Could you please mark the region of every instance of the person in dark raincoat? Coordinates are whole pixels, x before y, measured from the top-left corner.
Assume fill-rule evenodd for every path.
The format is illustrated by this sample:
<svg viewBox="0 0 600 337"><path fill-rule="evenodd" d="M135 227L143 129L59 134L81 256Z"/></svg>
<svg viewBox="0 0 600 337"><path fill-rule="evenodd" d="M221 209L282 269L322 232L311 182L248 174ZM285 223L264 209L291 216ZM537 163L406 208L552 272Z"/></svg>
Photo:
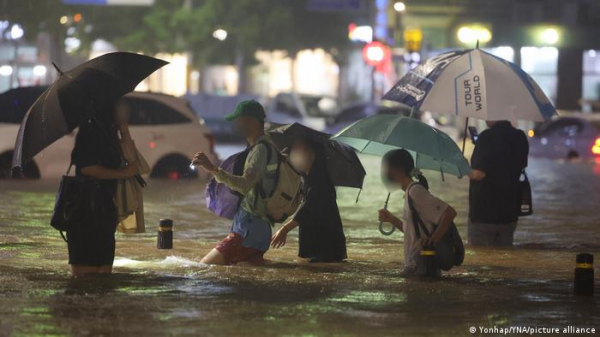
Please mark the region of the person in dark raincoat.
<svg viewBox="0 0 600 337"><path fill-rule="evenodd" d="M279 248L285 246L287 235L294 227L299 227L299 257L308 259L312 262L340 262L347 258L345 238L336 198L336 191L329 174L325 152L321 145L306 139L298 139L293 142L290 154L290 161L294 167L305 175L307 190L306 199L291 221L282 226L272 238L271 244L273 248Z"/></svg>
<svg viewBox="0 0 600 337"><path fill-rule="evenodd" d="M72 163L76 169L76 176L96 179L94 214L90 214L90 222L79 224L67 232L68 252L72 275L78 277L86 274L103 273L111 273L115 254L115 233L118 222L117 208L114 201L118 180L133 177L139 172L136 163L131 163L123 168L120 150L121 137L128 133L127 123L122 120L122 101L117 104L109 104L98 107L95 117L85 122L80 126L72 153Z"/></svg>

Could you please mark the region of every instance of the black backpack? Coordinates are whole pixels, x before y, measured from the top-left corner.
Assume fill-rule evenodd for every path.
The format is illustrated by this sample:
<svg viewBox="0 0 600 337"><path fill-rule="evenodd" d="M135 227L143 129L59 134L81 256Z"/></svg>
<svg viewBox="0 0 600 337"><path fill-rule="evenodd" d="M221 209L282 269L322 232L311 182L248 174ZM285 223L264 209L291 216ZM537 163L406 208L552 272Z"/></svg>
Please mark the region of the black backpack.
<svg viewBox="0 0 600 337"><path fill-rule="evenodd" d="M456 225L453 222L450 227L439 242L435 246L434 248L436 252L436 262L439 268L445 271L449 271L452 267L462 265L464 260L465 250L463 242L457 229ZM408 189L406 194L413 221L415 228L415 234L418 239L421 239L421 229L428 238L433 234L428 230L419 214L414 206L412 199L410 197ZM434 232L438 225L437 223L434 227Z"/></svg>

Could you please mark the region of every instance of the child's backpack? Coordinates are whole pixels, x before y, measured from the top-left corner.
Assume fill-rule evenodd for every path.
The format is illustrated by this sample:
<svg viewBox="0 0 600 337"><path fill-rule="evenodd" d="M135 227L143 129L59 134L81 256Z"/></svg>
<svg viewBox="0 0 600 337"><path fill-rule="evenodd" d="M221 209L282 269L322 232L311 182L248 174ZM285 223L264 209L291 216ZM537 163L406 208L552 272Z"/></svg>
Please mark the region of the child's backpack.
<svg viewBox="0 0 600 337"><path fill-rule="evenodd" d="M440 241L434 247L436 254L436 263L439 268L445 271L449 271L452 267L462 265L464 260L465 252L464 244L456 226L453 222ZM419 214L414 206L409 194L407 190L406 195L414 224L416 237L421 239L421 229L424 235L429 237L433 234L428 230ZM437 224L433 226L437 229Z"/></svg>
<svg viewBox="0 0 600 337"><path fill-rule="evenodd" d="M278 151L274 145L262 140L256 145L261 144L267 148L267 165L265 178L274 180L272 191L265 191L261 180L256 186L256 193L264 200L269 220L279 223L283 222L297 211L304 198L304 190L302 176L291 165L286 156ZM207 208L218 216L232 220L238 209L243 196L239 193L232 190L224 184L219 183L213 178L208 183L206 189L206 200ZM251 147L243 151L235 154L222 161L220 168L231 174L241 176L243 173L245 162ZM271 165L271 159L274 152L277 157L277 162Z"/></svg>
<svg viewBox="0 0 600 337"><path fill-rule="evenodd" d="M304 196L304 185L302 175L295 170L289 161L287 156L279 152L274 145L263 141L258 144L265 144L268 152L267 161L268 162L265 178L275 181L272 191L264 191L262 181L256 186L258 195L262 198L265 204L268 218L273 222L279 223L283 222L297 211L303 200ZM271 161L273 153L277 156L276 164L271 164Z"/></svg>
<svg viewBox="0 0 600 337"><path fill-rule="evenodd" d="M241 201L242 195L237 192L232 190L224 184L218 183L213 177L206 186L206 205L209 210L219 216L232 220L239 207ZM250 149L249 147L243 151L230 156L221 163L220 168L231 174L241 176L243 172L244 165Z"/></svg>

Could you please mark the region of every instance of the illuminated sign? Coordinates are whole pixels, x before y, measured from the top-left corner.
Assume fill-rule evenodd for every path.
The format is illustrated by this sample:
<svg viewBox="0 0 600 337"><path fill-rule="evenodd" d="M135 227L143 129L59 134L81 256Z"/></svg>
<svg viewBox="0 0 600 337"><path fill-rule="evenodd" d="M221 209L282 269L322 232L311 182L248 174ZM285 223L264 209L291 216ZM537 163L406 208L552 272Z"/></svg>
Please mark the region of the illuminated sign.
<svg viewBox="0 0 600 337"><path fill-rule="evenodd" d="M477 42L486 43L492 40L492 34L490 29L482 25L467 25L459 28L457 32L457 37L459 41L465 44L474 46Z"/></svg>
<svg viewBox="0 0 600 337"><path fill-rule="evenodd" d="M371 26L358 26L352 22L348 28L348 36L351 41L358 42L363 42L370 43L373 39L373 30Z"/></svg>
<svg viewBox="0 0 600 337"><path fill-rule="evenodd" d="M404 30L404 34L405 48L410 52L415 52L421 50L421 43L423 39L423 34L421 28L408 28Z"/></svg>

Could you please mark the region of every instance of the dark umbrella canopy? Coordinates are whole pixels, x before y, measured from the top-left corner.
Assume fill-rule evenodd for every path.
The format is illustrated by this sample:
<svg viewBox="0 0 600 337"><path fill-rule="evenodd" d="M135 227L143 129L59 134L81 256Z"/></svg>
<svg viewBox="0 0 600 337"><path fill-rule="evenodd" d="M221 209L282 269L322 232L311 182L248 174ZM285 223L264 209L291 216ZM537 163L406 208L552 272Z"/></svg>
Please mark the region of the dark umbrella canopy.
<svg viewBox="0 0 600 337"><path fill-rule="evenodd" d="M94 104L107 104L132 91L142 80L167 63L162 60L138 54L123 52L117 52L103 55L80 65L68 72L61 72L59 77L35 102L30 108L22 122L17 137L13 159L13 167L20 167L31 159L37 154L60 138L74 130L79 124L89 118Z"/></svg>
<svg viewBox="0 0 600 337"><path fill-rule="evenodd" d="M278 124L272 124L267 129L273 143L281 150L288 148L292 145L293 140L297 138L304 138L319 143L324 147L326 155L327 166L334 185L346 187L362 188L364 178L366 173L354 149L344 144L329 139L331 135L321 132L315 130L298 123L284 125Z"/></svg>

